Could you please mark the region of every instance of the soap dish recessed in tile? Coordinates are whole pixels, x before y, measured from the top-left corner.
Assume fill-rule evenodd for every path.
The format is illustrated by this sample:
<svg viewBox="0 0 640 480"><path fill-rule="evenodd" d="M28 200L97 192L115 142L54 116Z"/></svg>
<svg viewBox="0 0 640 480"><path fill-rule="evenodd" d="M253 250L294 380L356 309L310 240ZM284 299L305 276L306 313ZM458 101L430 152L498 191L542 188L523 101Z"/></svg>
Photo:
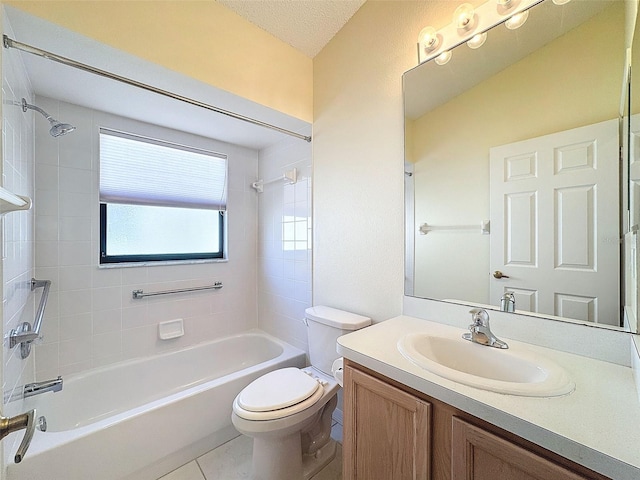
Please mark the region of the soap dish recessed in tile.
<svg viewBox="0 0 640 480"><path fill-rule="evenodd" d="M161 340L166 340L180 337L184 335L184 330L183 319L176 319L167 321L160 322L158 326L158 335Z"/></svg>

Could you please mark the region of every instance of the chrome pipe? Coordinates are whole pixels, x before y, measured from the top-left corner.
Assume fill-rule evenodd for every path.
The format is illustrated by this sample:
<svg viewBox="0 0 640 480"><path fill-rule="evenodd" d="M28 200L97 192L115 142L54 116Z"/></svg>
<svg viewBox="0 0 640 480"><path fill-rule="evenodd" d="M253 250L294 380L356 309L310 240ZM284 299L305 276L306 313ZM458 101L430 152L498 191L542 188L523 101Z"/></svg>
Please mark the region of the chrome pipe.
<svg viewBox="0 0 640 480"><path fill-rule="evenodd" d="M12 39L6 35L3 35L3 44L5 48L13 48L68 66L142 89L174 99L188 104L221 114L242 121L277 131L281 133L311 142L312 138L277 126L218 107L165 90L125 77L81 63L70 58L58 55Z"/></svg>

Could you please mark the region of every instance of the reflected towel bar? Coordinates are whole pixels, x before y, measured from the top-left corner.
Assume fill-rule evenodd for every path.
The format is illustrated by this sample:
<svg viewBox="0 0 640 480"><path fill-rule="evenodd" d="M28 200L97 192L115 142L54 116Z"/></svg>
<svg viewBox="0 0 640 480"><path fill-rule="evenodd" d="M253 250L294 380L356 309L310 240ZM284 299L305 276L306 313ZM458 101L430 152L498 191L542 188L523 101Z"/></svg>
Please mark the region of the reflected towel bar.
<svg viewBox="0 0 640 480"><path fill-rule="evenodd" d="M480 230L480 234L486 235L490 234L490 220L483 220L481 223L472 225L432 225L425 223L419 226L419 231L421 235L425 235L430 232L435 231L474 231Z"/></svg>
<svg viewBox="0 0 640 480"><path fill-rule="evenodd" d="M29 322L25 322L20 325L16 329L12 329L9 335L9 348L12 348L19 344L21 345L21 358L25 359L29 356L31 348L31 343L40 336L40 330L50 288L51 284L51 280L37 280L33 277L30 282L31 292L38 288L44 288L35 318L33 328Z"/></svg>
<svg viewBox="0 0 640 480"><path fill-rule="evenodd" d="M142 289L134 290L132 292L132 299L140 299L149 296L155 296L169 294L189 292L196 291L212 289L221 289L223 286L222 282L215 282L213 285L173 290L145 293Z"/></svg>

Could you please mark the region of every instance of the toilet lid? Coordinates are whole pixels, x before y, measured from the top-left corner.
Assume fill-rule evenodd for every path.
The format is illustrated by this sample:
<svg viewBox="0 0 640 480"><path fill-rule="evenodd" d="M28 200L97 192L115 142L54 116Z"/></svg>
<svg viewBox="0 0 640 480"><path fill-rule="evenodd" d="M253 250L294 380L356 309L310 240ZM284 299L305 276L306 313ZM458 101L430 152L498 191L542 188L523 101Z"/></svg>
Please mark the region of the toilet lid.
<svg viewBox="0 0 640 480"><path fill-rule="evenodd" d="M245 410L255 412L264 412L282 409L299 403L311 397L321 387L317 380L297 368L291 367L272 371L251 382L237 397L238 405Z"/></svg>

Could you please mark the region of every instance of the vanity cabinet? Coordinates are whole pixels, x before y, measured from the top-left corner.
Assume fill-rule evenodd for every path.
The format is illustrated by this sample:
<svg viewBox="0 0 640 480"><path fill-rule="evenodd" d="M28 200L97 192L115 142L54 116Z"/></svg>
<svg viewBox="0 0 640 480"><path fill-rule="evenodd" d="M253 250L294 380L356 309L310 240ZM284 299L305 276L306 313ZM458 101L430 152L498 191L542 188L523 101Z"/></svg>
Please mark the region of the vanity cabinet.
<svg viewBox="0 0 640 480"><path fill-rule="evenodd" d="M344 376L344 403L343 480L586 480L606 480L607 478L565 458L440 401L385 377L353 362L345 359Z"/></svg>
<svg viewBox="0 0 640 480"><path fill-rule="evenodd" d="M373 480L378 479L392 480L426 479L430 478L430 434L431 404L354 368L345 368L344 383L350 387L345 392L344 403L345 419L343 445L343 457L350 460L344 463L344 478L349 479Z"/></svg>
<svg viewBox="0 0 640 480"><path fill-rule="evenodd" d="M581 480L589 478L575 473L568 469L541 456L535 454L517 445L457 417L452 418L452 440L451 444L452 456L452 480L493 480L504 479L533 480Z"/></svg>

